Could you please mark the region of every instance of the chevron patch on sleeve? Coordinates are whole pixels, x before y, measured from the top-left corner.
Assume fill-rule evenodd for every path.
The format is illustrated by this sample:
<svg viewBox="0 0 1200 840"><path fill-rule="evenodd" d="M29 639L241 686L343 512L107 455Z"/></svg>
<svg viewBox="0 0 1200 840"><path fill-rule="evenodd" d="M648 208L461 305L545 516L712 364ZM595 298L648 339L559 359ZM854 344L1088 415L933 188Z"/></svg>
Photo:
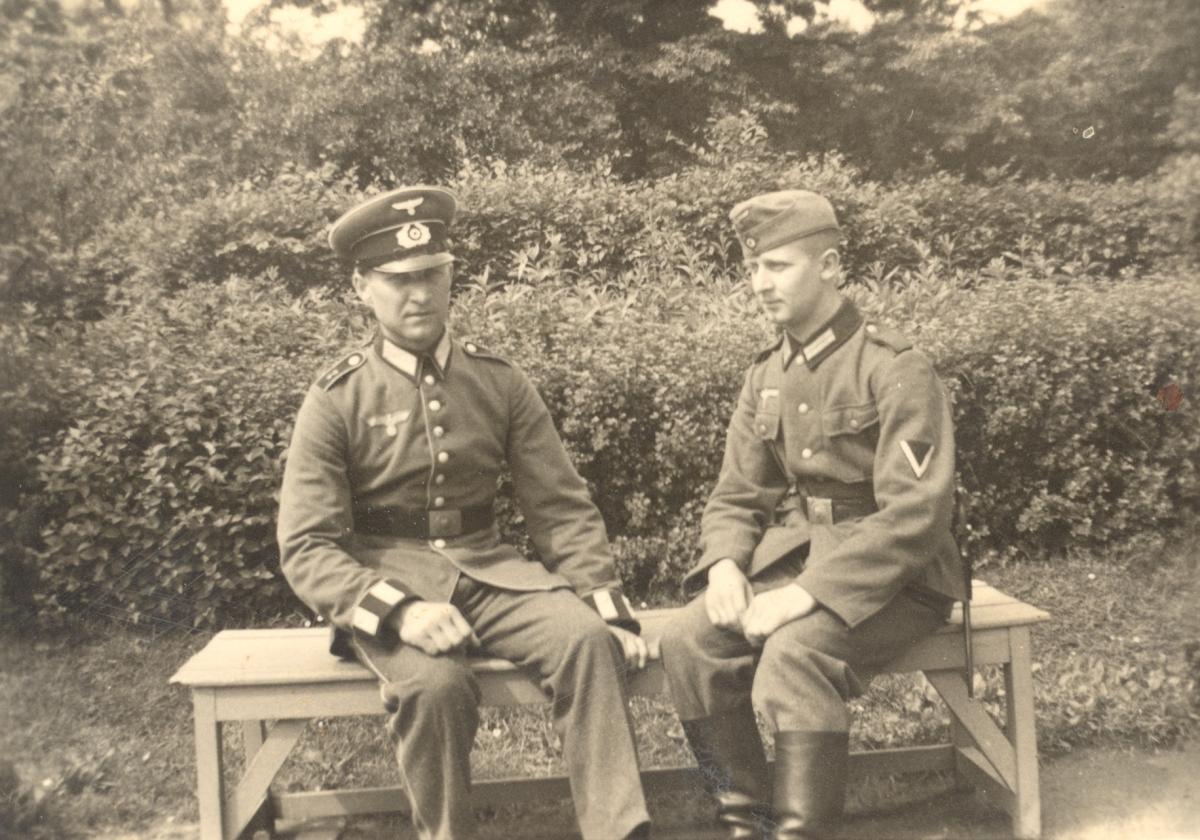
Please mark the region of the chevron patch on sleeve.
<svg viewBox="0 0 1200 840"><path fill-rule="evenodd" d="M915 475L919 479L923 477L931 462L934 446L930 443L919 441L901 439L899 445L912 469Z"/></svg>

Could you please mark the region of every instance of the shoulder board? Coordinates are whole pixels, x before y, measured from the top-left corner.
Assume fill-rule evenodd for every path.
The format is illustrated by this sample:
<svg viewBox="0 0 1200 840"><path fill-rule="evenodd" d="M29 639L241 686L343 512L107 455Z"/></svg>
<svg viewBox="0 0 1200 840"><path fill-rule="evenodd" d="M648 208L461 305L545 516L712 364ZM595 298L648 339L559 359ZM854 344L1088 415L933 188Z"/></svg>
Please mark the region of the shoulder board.
<svg viewBox="0 0 1200 840"><path fill-rule="evenodd" d="M464 341L461 345L465 353L473 357L481 358L496 361L511 366L512 363L503 357L495 354L473 342L469 341Z"/></svg>
<svg viewBox="0 0 1200 840"><path fill-rule="evenodd" d="M897 354L911 349L913 345L902 333L890 327L872 322L868 322L864 328L868 339L873 342L887 347Z"/></svg>
<svg viewBox="0 0 1200 840"><path fill-rule="evenodd" d="M325 371L316 381L316 385L325 390L329 389L346 375L362 366L368 357L365 350L357 350L347 355Z"/></svg>
<svg viewBox="0 0 1200 840"><path fill-rule="evenodd" d="M776 341L766 348L760 351L756 356L754 360L755 365L765 361L775 352L779 349L784 339L782 334Z"/></svg>

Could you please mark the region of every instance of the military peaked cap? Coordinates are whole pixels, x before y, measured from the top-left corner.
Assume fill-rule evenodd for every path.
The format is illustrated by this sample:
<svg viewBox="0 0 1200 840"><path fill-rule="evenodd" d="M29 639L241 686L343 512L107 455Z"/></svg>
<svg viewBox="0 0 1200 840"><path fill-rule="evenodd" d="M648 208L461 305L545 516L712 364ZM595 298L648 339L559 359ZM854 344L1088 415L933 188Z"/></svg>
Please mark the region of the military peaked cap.
<svg viewBox="0 0 1200 840"><path fill-rule="evenodd" d="M834 209L828 200L816 193L804 190L786 190L759 195L737 204L729 214L746 257L757 256L787 243L820 233L839 229Z"/></svg>
<svg viewBox="0 0 1200 840"><path fill-rule="evenodd" d="M341 216L330 229L329 243L338 255L353 262L357 269L398 273L414 271L445 265L453 261L453 256L447 251L447 236L458 203L455 194L445 188L426 186L402 187L372 198L354 207Z"/></svg>

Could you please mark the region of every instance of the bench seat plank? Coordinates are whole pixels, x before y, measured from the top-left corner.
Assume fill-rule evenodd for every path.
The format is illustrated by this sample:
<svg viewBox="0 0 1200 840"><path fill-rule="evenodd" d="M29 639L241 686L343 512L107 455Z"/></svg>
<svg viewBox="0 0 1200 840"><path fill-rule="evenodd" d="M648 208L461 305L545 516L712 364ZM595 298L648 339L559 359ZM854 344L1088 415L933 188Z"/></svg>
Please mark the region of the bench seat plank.
<svg viewBox="0 0 1200 840"><path fill-rule="evenodd" d="M171 682L194 687L204 686L277 685L356 681L371 678L358 663L340 661L328 653L329 630L324 627L221 631L172 676ZM986 584L976 584L972 606L973 629L978 633L990 628L1019 626L1043 621L1050 617L1045 612L1001 593ZM641 610L638 614L643 626L643 635L656 651L657 641L674 609ZM502 659L480 657L471 659L472 669L478 674L514 672L517 667ZM960 608L956 607L949 625L933 635L959 636L961 622Z"/></svg>
<svg viewBox="0 0 1200 840"><path fill-rule="evenodd" d="M317 818L395 809L404 796L397 788L280 794L269 792L275 776L310 718L383 714L376 677L359 663L340 661L328 653L328 627L222 630L170 679L191 688L195 709L198 786L202 840L232 840L264 809L277 819L276 830ZM954 768L961 776L1001 788L1017 838L1035 838L1041 833L1029 629L1050 615L977 581L972 598L972 644L976 665L1003 665L1006 685L1006 731L1000 730L978 701L967 697L959 606L947 626L913 645L883 670L889 672L924 672L946 701L956 736L951 744L852 753L851 766L854 775ZM535 680L506 660L479 656L469 660L479 682L484 706L521 706L547 702ZM658 642L676 609L656 609L637 612L654 661L629 677L630 694L657 697L667 696L665 673L658 658ZM565 778L481 781L475 794L482 802L542 799L555 792L566 796ZM233 722L245 731L246 766L240 779L226 792L222 779L220 723ZM695 785L695 768L654 768L642 774L648 790L673 789ZM278 721L267 733L263 724Z"/></svg>

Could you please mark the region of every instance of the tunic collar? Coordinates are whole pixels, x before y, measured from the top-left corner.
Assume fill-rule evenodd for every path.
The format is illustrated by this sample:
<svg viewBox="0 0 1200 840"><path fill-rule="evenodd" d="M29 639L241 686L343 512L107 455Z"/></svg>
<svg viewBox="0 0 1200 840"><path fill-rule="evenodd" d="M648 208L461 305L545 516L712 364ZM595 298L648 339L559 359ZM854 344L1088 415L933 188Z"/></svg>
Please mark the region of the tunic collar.
<svg viewBox="0 0 1200 840"><path fill-rule="evenodd" d="M432 355L426 354L419 356L411 353L388 340L380 333L376 335L375 348L378 354L392 366L410 378L415 380L419 372L422 358L429 358L436 370L438 376L444 378L450 356L452 344L449 328L447 326Z"/></svg>
<svg viewBox="0 0 1200 840"><path fill-rule="evenodd" d="M785 371L797 356L802 356L810 370L815 370L819 364L845 342L863 323L862 317L853 303L845 298L838 310L828 322L817 330L804 342L799 341L789 333L785 332L785 340L782 345L781 359L782 367Z"/></svg>

